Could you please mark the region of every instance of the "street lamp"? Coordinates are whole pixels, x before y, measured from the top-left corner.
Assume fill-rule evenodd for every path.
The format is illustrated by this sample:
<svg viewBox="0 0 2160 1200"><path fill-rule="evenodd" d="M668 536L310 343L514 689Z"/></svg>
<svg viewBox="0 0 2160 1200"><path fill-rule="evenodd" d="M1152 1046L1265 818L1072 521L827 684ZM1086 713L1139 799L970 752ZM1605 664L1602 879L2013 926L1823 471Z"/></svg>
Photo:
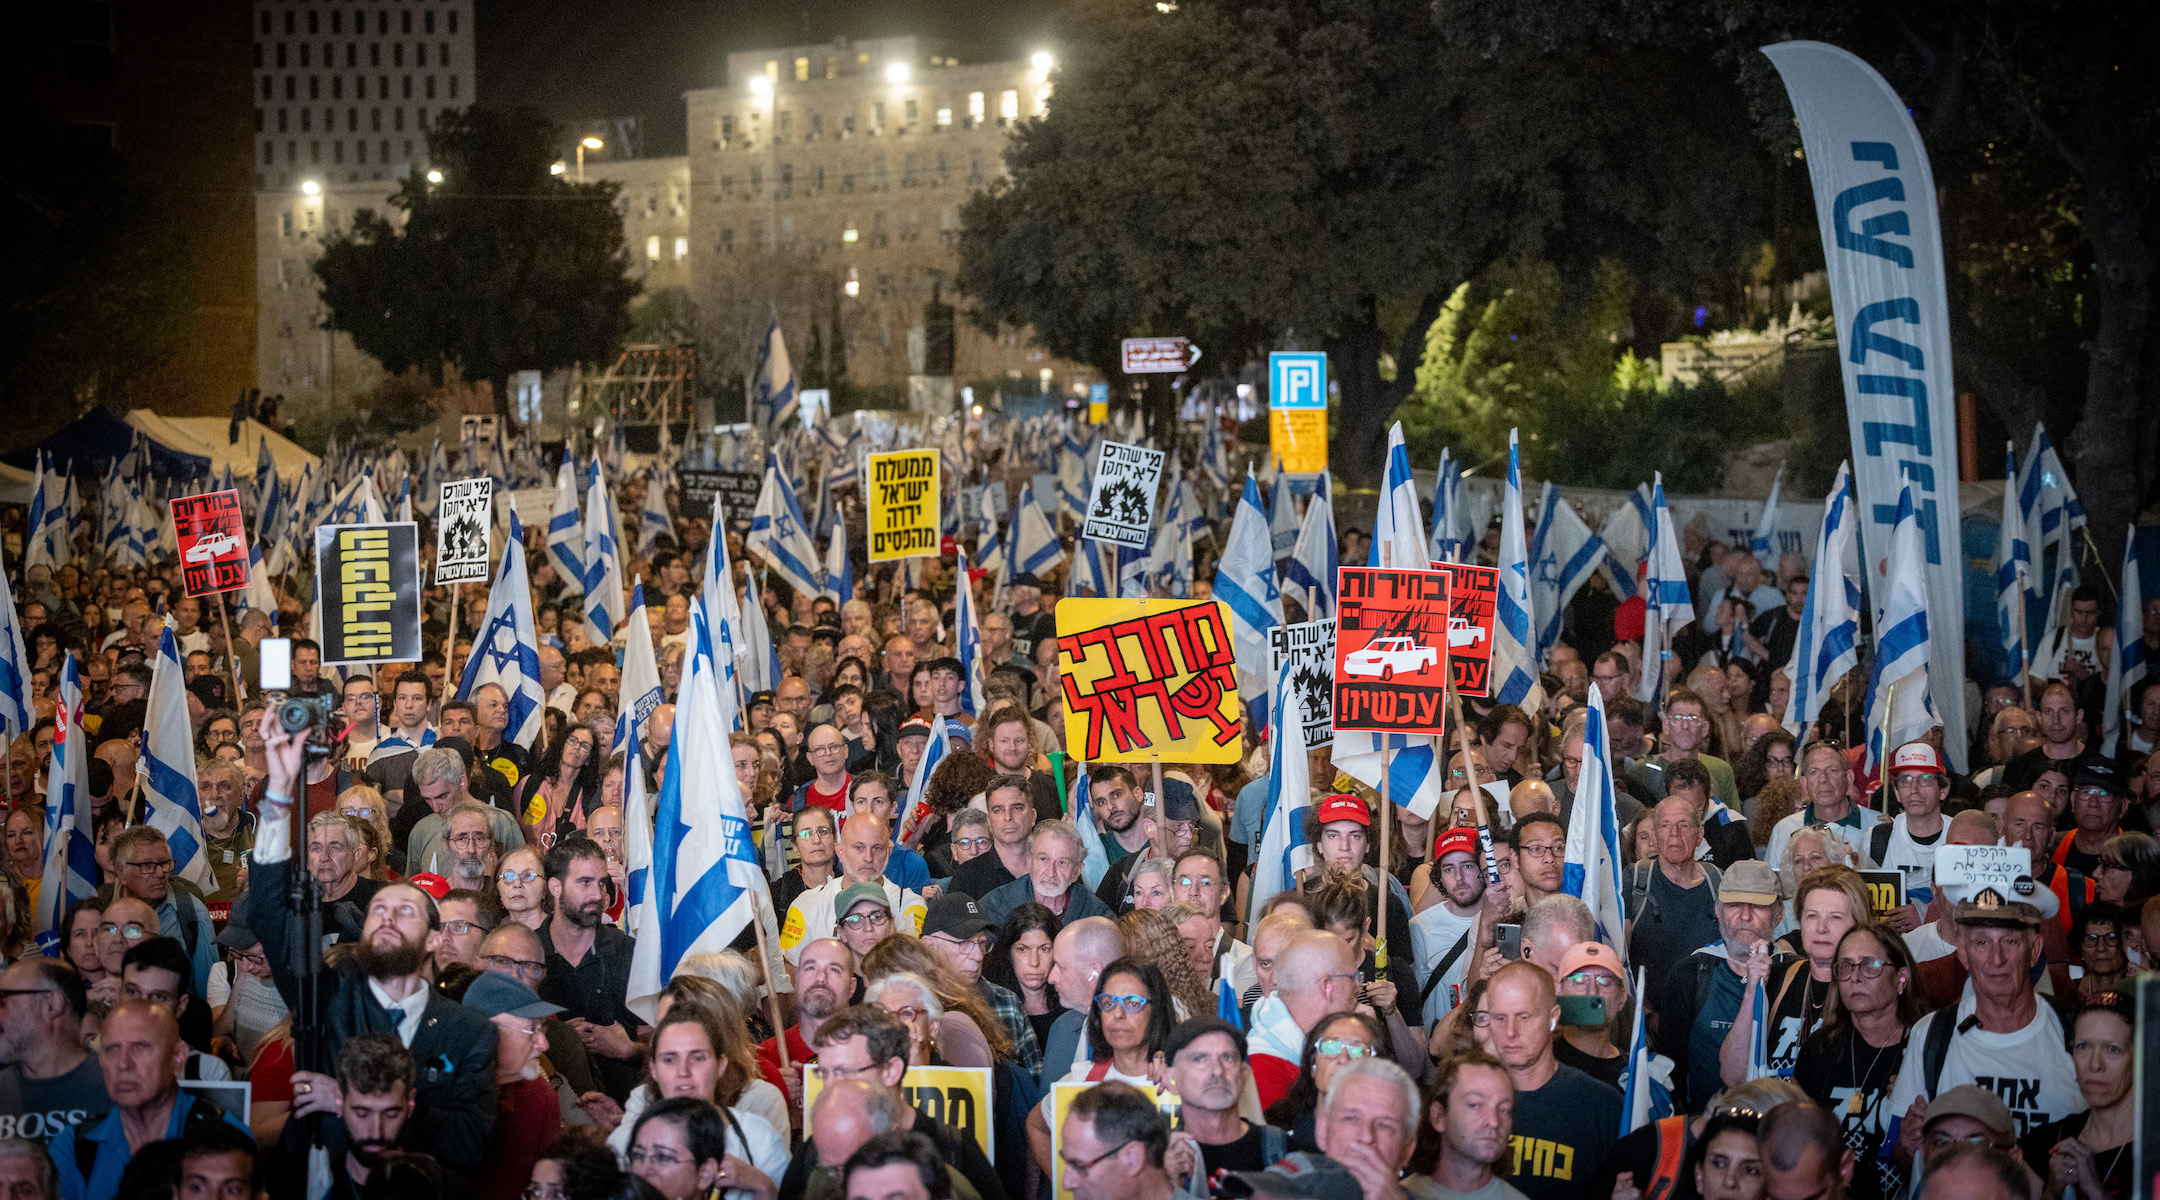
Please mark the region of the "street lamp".
<svg viewBox="0 0 2160 1200"><path fill-rule="evenodd" d="M320 194L321 190L320 184L313 179L304 181L301 185L301 191L308 196L316 196Z"/></svg>
<svg viewBox="0 0 2160 1200"><path fill-rule="evenodd" d="M894 62L887 65L885 69L885 78L887 83L897 85L909 82L911 71L908 63L902 62Z"/></svg>
<svg viewBox="0 0 2160 1200"><path fill-rule="evenodd" d="M577 168L577 181L582 184L585 180L584 173L584 155L586 150L601 150L604 144L599 138L592 136L586 136L579 141L576 148Z"/></svg>
<svg viewBox="0 0 2160 1200"><path fill-rule="evenodd" d="M431 169L426 173L426 178L429 183L438 185L442 182L444 177L442 172L438 169Z"/></svg>
<svg viewBox="0 0 2160 1200"><path fill-rule="evenodd" d="M565 164L559 160L551 163L549 168L551 175L558 176L565 174L566 170Z"/></svg>

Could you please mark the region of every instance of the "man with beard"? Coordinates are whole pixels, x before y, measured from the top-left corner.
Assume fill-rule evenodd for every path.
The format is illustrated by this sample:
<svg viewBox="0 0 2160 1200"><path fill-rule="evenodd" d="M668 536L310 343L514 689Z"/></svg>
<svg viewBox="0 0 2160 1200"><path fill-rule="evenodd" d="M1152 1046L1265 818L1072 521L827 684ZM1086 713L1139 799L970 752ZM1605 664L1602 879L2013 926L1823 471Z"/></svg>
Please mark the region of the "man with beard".
<svg viewBox="0 0 2160 1200"><path fill-rule="evenodd" d="M1017 704L1006 703L991 710L976 733L975 743L987 753L999 773L1026 779L1030 798L1038 819L1046 820L1061 816L1065 807L1055 779L1049 772L1032 769L1037 750L1031 739L1031 726L1027 711ZM956 659L940 660L939 671L947 663L958 663ZM944 677L940 673L937 677L942 687Z"/></svg>
<svg viewBox="0 0 2160 1200"><path fill-rule="evenodd" d="M328 1200L356 1200L395 1147L414 1110L415 1063L411 1054L390 1034L365 1034L348 1039L339 1051L337 1068L338 1108L347 1139L342 1171L332 1169ZM305 1195L309 1146L304 1122L288 1121L277 1145L270 1183L273 1196Z"/></svg>
<svg viewBox="0 0 2160 1200"><path fill-rule="evenodd" d="M1416 973L1423 986L1423 1001L1417 1006L1427 1023L1442 1018L1458 1003L1467 968L1475 958L1475 925L1487 885L1474 829L1463 826L1446 830L1434 847L1435 879L1442 900L1414 916L1409 926Z"/></svg>
<svg viewBox="0 0 2160 1200"><path fill-rule="evenodd" d="M1166 1082L1181 1101L1183 1121L1171 1138L1164 1165L1173 1180L1189 1179L1197 1158L1211 1184L1219 1184L1225 1172L1262 1170L1280 1160L1287 1151L1287 1130L1249 1123L1240 1116L1239 1101L1245 1086L1247 1044L1242 1030L1217 1016L1196 1016L1176 1025L1165 1046Z"/></svg>
<svg viewBox="0 0 2160 1200"><path fill-rule="evenodd" d="M801 1116L803 1064L816 1060L813 1042L822 1022L850 1004L861 983L856 975L857 959L851 950L837 938L819 938L804 945L794 966L793 980L796 991L798 1024L784 1030L788 1068L782 1069L778 1038L767 1038L758 1048L758 1062L762 1076L788 1096L793 1128L804 1129Z"/></svg>
<svg viewBox="0 0 2160 1200"><path fill-rule="evenodd" d="M1674 1061L1674 1107L1699 1112L1720 1089L1719 1050L1745 999L1750 958L1769 955L1768 972L1782 971L1789 958L1774 954L1770 940L1783 912L1778 880L1768 863L1744 859L1722 876L1714 898L1721 939L1678 961L1667 973L1657 1010L1661 1015L1655 1049Z"/></svg>
<svg viewBox="0 0 2160 1200"><path fill-rule="evenodd" d="M824 884L803 893L790 907L780 935L781 953L794 960L804 942L833 935L846 911L839 906L844 891L858 884L871 884L883 892L892 923L889 931L917 935L927 906L921 897L884 877L893 844L885 820L864 810L849 815L842 823L838 851L842 873Z"/></svg>
<svg viewBox="0 0 2160 1200"><path fill-rule="evenodd" d="M605 852L588 837L573 835L558 842L545 856L544 867L554 911L538 932L546 945L546 975L536 989L541 998L564 1009L563 1021L575 1031L590 1056L606 1092L619 1103L625 1102L639 1078L637 1034L644 1024L625 1004L635 941L620 929L603 923L608 875Z"/></svg>
<svg viewBox="0 0 2160 1200"><path fill-rule="evenodd" d="M382 887L369 904L356 954L325 965L318 983L316 1013L294 1012L295 1023L313 1022L327 1033L326 1053L337 1054L347 1039L368 1033L393 1033L421 1065L415 1102L416 1127L411 1143L456 1171L470 1171L479 1165L491 1132L496 1104L493 1061L498 1037L488 1019L440 995L428 984L429 958L443 937L435 901L425 892L406 883ZM282 994L296 995L298 982L291 974L293 948L285 906L291 865L291 806L303 759L303 743L266 714L261 727L269 768L262 823L255 848L246 924L260 933ZM293 1118L316 1112L337 1113L339 1099L335 1081L316 1072L293 1072Z"/></svg>
<svg viewBox="0 0 2160 1200"><path fill-rule="evenodd" d="M1062 818L1038 823L1029 836L1029 872L979 899L985 917L1000 926L1015 908L1028 903L1043 905L1067 923L1092 916L1112 916L1110 909L1080 881L1086 852L1076 829Z"/></svg>
<svg viewBox="0 0 2160 1200"><path fill-rule="evenodd" d="M496 854L506 854L525 845L523 831L513 814L478 802L471 792L464 756L454 747L438 745L419 754L411 767L411 785L424 802L429 814L416 822L406 840L406 872L446 874L450 852L447 847L449 814L467 803L478 807Z"/></svg>
<svg viewBox="0 0 2160 1200"><path fill-rule="evenodd" d="M431 854L431 860L440 857L443 863L442 873L453 889L491 890L502 852L490 832L490 807L474 802L457 805L445 821L444 853Z"/></svg>
<svg viewBox="0 0 2160 1200"><path fill-rule="evenodd" d="M1144 801L1135 775L1129 767L1119 764L1098 764L1089 773L1090 803L1110 836L1103 841L1111 866L1145 849L1149 839L1147 829L1140 818Z"/></svg>

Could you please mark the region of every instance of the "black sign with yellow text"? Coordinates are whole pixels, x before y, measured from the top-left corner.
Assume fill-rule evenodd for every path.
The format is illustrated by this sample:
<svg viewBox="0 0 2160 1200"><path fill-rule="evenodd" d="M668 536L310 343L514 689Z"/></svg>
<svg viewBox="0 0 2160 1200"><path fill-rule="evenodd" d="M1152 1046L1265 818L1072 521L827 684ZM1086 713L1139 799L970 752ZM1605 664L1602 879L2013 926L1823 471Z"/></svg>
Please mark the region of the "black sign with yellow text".
<svg viewBox="0 0 2160 1200"><path fill-rule="evenodd" d="M420 660L422 624L417 524L401 523L320 526L316 530L319 641L324 666Z"/></svg>

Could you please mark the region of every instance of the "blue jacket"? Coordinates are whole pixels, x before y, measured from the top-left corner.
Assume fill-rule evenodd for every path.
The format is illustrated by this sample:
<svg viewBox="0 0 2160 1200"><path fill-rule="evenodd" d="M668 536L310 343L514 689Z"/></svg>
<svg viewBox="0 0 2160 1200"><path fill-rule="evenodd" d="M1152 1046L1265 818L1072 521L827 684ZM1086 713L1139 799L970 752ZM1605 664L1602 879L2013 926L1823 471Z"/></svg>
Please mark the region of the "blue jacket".
<svg viewBox="0 0 2160 1200"><path fill-rule="evenodd" d="M117 1107L96 1118L57 1131L47 1145L58 1174L61 1200L114 1200L132 1153ZM164 1135L168 1139L182 1136L190 1112L198 1103L218 1112L223 1119L245 1134L251 1131L238 1119L183 1090L178 1094ZM77 1161L77 1138L79 1133L95 1146L91 1172L86 1180Z"/></svg>

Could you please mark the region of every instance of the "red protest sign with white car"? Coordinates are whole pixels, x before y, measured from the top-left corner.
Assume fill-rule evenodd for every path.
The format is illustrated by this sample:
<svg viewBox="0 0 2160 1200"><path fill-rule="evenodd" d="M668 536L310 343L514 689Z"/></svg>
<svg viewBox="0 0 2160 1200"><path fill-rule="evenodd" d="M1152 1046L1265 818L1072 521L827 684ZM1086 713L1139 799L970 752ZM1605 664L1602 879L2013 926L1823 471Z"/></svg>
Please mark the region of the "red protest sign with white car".
<svg viewBox="0 0 2160 1200"><path fill-rule="evenodd" d="M195 597L245 588L249 579L250 559L238 491L230 490L176 498L170 502L186 594Z"/></svg>
<svg viewBox="0 0 2160 1200"><path fill-rule="evenodd" d="M1333 725L1334 729L1437 735L1444 733L1446 686L1450 677L1450 575L1443 571L1411 569L1340 567Z"/></svg>
<svg viewBox="0 0 2160 1200"><path fill-rule="evenodd" d="M1432 569L1448 573L1452 580L1448 639L1457 694L1467 698L1489 698L1491 694L1491 660L1497 608L1498 569L1491 567L1434 561Z"/></svg>

